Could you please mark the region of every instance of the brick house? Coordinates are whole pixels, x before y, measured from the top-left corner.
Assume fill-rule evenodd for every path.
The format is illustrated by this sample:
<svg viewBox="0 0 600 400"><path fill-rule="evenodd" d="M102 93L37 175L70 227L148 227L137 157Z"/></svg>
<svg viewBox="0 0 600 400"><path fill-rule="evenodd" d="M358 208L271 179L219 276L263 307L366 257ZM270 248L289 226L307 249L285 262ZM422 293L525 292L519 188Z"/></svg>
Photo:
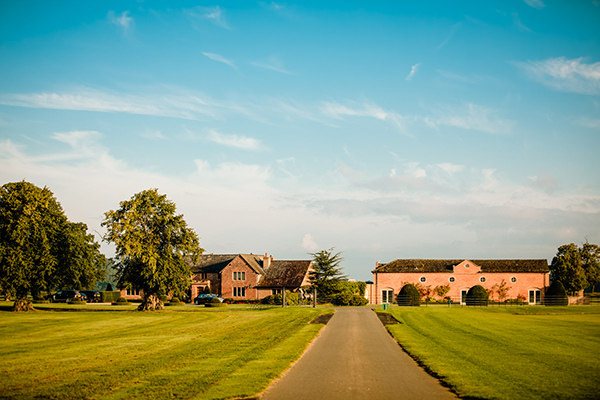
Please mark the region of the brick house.
<svg viewBox="0 0 600 400"><path fill-rule="evenodd" d="M242 300L258 300L272 294L280 293L284 290L295 292L301 292L303 286L309 285L309 275L312 270L312 260L276 260L268 254L261 256L250 254L241 254L217 255L211 254L209 255L201 255L196 263L191 268L192 274L191 294L193 298L207 290L224 298L230 298Z"/></svg>
<svg viewBox="0 0 600 400"><path fill-rule="evenodd" d="M373 283L370 289L370 300L372 304L390 303L395 302L395 298L403 286L408 283L432 289L431 297L440 298L432 292L436 287L448 285L450 289L444 297L448 296L455 302L464 303L466 293L473 286L480 285L491 292L490 299L499 300L522 298L530 304L538 304L542 302L545 290L549 285L549 269L547 260L543 259L509 260L444 260L419 259L399 259L386 264L377 263L373 275ZM502 285L508 288L504 299L500 299L496 289Z"/></svg>

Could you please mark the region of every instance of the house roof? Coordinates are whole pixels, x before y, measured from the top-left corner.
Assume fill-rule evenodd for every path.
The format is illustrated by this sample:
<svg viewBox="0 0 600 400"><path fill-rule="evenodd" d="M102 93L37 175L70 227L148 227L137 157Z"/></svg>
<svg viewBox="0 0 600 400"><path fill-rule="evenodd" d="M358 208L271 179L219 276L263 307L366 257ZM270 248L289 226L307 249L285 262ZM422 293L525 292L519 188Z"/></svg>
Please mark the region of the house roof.
<svg viewBox="0 0 600 400"><path fill-rule="evenodd" d="M241 257L256 273L263 274L264 272L261 266L262 262L262 256L247 254L208 254L206 255L200 255L195 263L191 267L192 273L198 273L202 272L207 273L217 273L221 271L237 257Z"/></svg>
<svg viewBox="0 0 600 400"><path fill-rule="evenodd" d="M268 269L266 269L264 277L257 286L265 288L274 287L301 287L304 280L312 265L311 260L274 260Z"/></svg>
<svg viewBox="0 0 600 400"><path fill-rule="evenodd" d="M452 272L455 266L466 260L463 259L447 260L431 259L399 259L389 263L380 265L372 272L375 273L403 273L416 272L421 273L428 272L433 273L448 272ZM547 260L543 259L515 259L479 260L473 259L472 262L481 267L481 273L518 272L549 272Z"/></svg>

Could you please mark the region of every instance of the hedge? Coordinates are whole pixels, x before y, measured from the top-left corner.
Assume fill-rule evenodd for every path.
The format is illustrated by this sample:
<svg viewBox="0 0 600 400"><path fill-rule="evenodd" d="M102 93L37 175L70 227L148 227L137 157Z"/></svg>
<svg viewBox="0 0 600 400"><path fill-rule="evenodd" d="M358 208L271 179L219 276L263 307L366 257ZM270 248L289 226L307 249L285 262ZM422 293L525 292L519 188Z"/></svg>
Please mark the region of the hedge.
<svg viewBox="0 0 600 400"><path fill-rule="evenodd" d="M101 302L108 303L116 302L121 296L121 292L119 291L102 291L100 292L101 298Z"/></svg>
<svg viewBox="0 0 600 400"><path fill-rule="evenodd" d="M406 284L406 285L402 287L396 298L396 300L399 306L420 306L421 302L421 296L418 290L414 285L410 284Z"/></svg>

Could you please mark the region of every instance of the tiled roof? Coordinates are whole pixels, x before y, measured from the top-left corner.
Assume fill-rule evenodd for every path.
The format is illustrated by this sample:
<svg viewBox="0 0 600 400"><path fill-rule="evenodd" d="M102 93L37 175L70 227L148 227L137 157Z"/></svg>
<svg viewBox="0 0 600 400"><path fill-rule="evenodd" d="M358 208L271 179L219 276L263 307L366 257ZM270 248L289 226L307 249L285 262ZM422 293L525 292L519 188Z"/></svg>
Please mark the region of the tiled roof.
<svg viewBox="0 0 600 400"><path fill-rule="evenodd" d="M247 254L208 254L206 255L199 255L197 261L191 267L191 273L198 273L202 272L209 273L217 273L224 269L229 263L239 256L258 274L262 274L263 270L261 266L262 262L262 256Z"/></svg>
<svg viewBox="0 0 600 400"><path fill-rule="evenodd" d="M311 260L298 260L294 261L286 260L273 260L269 268L265 270L265 275L257 287L290 287L288 288L300 287L312 264Z"/></svg>
<svg viewBox="0 0 600 400"><path fill-rule="evenodd" d="M405 273L412 272L431 272L435 273L444 272L452 272L454 266L466 260L465 259L455 260L421 259L399 259L389 263L380 265L372 272L375 273L396 273L401 272ZM471 259L472 262L481 267L481 272L493 273L496 272L549 272L547 260L543 259L519 259L505 260L501 259L493 260L481 260Z"/></svg>

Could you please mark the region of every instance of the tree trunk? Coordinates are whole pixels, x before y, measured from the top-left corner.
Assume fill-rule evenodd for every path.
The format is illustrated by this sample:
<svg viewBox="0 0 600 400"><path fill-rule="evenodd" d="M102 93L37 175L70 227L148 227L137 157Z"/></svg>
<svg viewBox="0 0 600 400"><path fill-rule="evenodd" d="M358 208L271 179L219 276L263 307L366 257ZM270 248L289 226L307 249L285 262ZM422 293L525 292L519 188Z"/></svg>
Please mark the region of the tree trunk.
<svg viewBox="0 0 600 400"><path fill-rule="evenodd" d="M13 307L13 311L17 312L28 311L33 311L34 309L30 301L26 299L16 299Z"/></svg>
<svg viewBox="0 0 600 400"><path fill-rule="evenodd" d="M139 311L149 311L160 310L164 309L164 305L157 294L150 294L146 296L145 296L142 303L138 308Z"/></svg>

